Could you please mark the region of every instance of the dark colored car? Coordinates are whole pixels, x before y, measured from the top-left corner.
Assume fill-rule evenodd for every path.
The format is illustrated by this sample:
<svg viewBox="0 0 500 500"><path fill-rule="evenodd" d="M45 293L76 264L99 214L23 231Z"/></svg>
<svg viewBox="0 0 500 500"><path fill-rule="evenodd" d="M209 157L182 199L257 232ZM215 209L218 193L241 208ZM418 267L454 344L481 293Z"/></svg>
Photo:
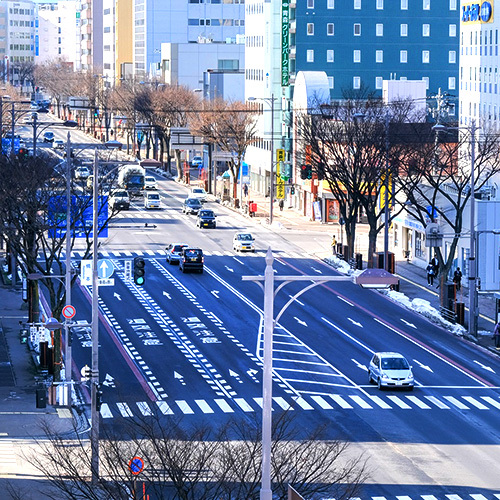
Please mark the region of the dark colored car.
<svg viewBox="0 0 500 500"><path fill-rule="evenodd" d="M190 270L197 271L203 273L204 260L203 251L198 248L183 248L181 256L179 262L179 269L184 273Z"/></svg>
<svg viewBox="0 0 500 500"><path fill-rule="evenodd" d="M190 213L194 214L198 214L199 210L203 209L202 208L202 204L201 201L195 198L186 198L182 206L182 209L183 213L190 214Z"/></svg>
<svg viewBox="0 0 500 500"><path fill-rule="evenodd" d="M216 228L216 219L215 221L216 216L212 210L203 209L198 212L197 222L196 225L200 228L206 227L209 228Z"/></svg>
<svg viewBox="0 0 500 500"><path fill-rule="evenodd" d="M50 131L48 131L44 133L43 137L43 141L45 142L49 142L53 143L55 138L54 135L54 133Z"/></svg>
<svg viewBox="0 0 500 500"><path fill-rule="evenodd" d="M180 244L170 243L166 249L166 259L167 263L171 264L175 263L179 263L180 259L181 259L182 251L184 248L188 248L188 244Z"/></svg>

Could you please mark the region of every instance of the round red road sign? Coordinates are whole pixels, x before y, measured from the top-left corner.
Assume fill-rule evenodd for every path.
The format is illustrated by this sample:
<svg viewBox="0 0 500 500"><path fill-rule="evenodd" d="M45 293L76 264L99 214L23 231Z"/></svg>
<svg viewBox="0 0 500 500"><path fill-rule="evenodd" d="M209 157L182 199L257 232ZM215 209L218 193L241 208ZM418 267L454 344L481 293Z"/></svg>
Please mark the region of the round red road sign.
<svg viewBox="0 0 500 500"><path fill-rule="evenodd" d="M137 475L141 473L144 467L144 462L142 458L136 456L131 459L128 464L130 472L134 475Z"/></svg>
<svg viewBox="0 0 500 500"><path fill-rule="evenodd" d="M62 315L67 319L70 319L74 317L76 313L76 310L74 306L70 305L66 305L63 309L62 311Z"/></svg>

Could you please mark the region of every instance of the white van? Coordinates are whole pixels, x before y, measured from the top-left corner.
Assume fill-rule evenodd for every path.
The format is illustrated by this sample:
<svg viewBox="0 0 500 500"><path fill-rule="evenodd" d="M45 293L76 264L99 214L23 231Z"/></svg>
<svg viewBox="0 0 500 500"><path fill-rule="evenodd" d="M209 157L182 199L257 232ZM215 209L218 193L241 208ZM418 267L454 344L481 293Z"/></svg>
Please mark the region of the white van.
<svg viewBox="0 0 500 500"><path fill-rule="evenodd" d="M144 195L144 207L147 209L152 209L156 208L159 209L160 207L160 195L158 191L146 191Z"/></svg>

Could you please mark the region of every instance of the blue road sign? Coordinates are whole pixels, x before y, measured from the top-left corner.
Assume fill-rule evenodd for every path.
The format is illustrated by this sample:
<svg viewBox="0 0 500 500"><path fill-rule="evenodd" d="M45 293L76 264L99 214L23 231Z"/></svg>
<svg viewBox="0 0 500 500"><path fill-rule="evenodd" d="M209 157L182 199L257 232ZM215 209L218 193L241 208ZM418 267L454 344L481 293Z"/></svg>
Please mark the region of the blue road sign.
<svg viewBox="0 0 500 500"><path fill-rule="evenodd" d="M111 260L109 259L98 259L98 277L103 279L107 279L111 277L114 271L114 267Z"/></svg>
<svg viewBox="0 0 500 500"><path fill-rule="evenodd" d="M144 466L144 462L142 458L136 456L131 459L128 464L130 472L134 475L138 475L143 470Z"/></svg>
<svg viewBox="0 0 500 500"><path fill-rule="evenodd" d="M11 151L12 143L12 139L8 138L2 138L2 153L5 154L9 154ZM14 138L14 153L18 154L20 147L20 139L18 138Z"/></svg>

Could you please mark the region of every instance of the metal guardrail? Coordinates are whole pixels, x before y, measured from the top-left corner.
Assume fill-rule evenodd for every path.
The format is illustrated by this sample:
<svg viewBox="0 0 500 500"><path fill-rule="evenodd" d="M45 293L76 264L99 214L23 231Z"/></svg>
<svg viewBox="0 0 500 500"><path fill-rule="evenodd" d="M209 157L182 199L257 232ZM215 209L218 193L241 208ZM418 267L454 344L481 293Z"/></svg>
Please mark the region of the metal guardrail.
<svg viewBox="0 0 500 500"><path fill-rule="evenodd" d="M439 311L440 315L446 320L450 322L455 323L457 322L457 317L456 313L445 307L441 306L440 305Z"/></svg>

